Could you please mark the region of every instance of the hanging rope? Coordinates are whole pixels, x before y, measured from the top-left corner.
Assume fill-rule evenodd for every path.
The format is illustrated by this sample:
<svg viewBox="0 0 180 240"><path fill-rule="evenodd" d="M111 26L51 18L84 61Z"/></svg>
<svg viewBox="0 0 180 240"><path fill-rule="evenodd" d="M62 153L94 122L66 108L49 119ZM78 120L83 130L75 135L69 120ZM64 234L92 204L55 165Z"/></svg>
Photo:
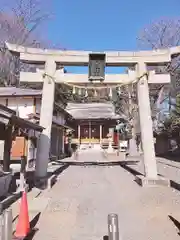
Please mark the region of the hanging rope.
<svg viewBox="0 0 180 240"><path fill-rule="evenodd" d="M64 82L60 83L70 87L72 90L72 95L76 95L77 94L86 98L89 96L88 91L89 90L93 91L95 99L99 94L98 95L98 90L109 90L109 92L108 94L110 99L114 98L113 97L113 90L115 90L120 97L120 95L122 96L127 94L124 94L123 91L123 87L130 85L134 86L134 84L138 84L137 83L142 77L146 76L148 80L148 78L149 72L147 72L142 75L142 76L135 78L135 79L125 83L117 84L114 86L104 83L98 83L102 86L97 86L97 83L94 84L95 83L86 83L85 86L82 86L70 83ZM48 77L55 82L56 77L50 75L46 73L43 73L43 78L47 76ZM90 86L88 86L88 84L92 85ZM129 96L125 96L127 97Z"/></svg>
<svg viewBox="0 0 180 240"><path fill-rule="evenodd" d="M112 90L110 90L111 92L114 88L116 91L118 87L118 92L122 91L121 90L121 87L124 86L137 83L142 77L150 75L149 74L149 72L147 72L145 73L139 77L135 78L135 79L125 83L117 84L114 86L113 86L109 84L103 83L97 83L100 84L102 85L100 86L95 85L98 84L96 83L92 83L91 82L92 86L83 86L70 83L64 82L60 83L66 85L72 88L73 90L73 94L77 93L76 92L76 89L83 89L87 91L89 89L93 90L96 89L108 89L108 88ZM43 78L47 76L48 77L49 77L53 80L55 81L56 78L46 73L43 73Z"/></svg>

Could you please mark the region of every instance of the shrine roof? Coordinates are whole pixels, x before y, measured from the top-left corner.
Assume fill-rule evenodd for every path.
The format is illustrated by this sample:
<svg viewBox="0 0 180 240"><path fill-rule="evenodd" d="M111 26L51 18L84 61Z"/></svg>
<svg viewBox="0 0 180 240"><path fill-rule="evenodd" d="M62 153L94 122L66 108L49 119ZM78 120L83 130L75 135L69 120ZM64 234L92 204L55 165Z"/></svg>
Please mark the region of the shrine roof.
<svg viewBox="0 0 180 240"><path fill-rule="evenodd" d="M44 128L41 126L27 120L21 118L16 115L16 111L13 110L1 104L0 105L0 124L2 124L7 125L11 123L13 125L17 125L19 128L23 128L30 129L40 132L42 132ZM10 121L11 119L11 122Z"/></svg>
<svg viewBox="0 0 180 240"><path fill-rule="evenodd" d="M106 102L108 103L69 103L67 104L66 111L70 114L71 114L74 119L118 119L125 119L127 118L123 115L120 115L115 113L115 109L114 105L110 102Z"/></svg>
<svg viewBox="0 0 180 240"><path fill-rule="evenodd" d="M63 127L64 129L68 129L74 131L74 129L67 125L60 123L62 122L58 120L53 116L52 120L52 124L56 125L57 126ZM40 120L40 114L36 114L38 113L34 114L29 114L28 118L29 116L29 119L35 119Z"/></svg>

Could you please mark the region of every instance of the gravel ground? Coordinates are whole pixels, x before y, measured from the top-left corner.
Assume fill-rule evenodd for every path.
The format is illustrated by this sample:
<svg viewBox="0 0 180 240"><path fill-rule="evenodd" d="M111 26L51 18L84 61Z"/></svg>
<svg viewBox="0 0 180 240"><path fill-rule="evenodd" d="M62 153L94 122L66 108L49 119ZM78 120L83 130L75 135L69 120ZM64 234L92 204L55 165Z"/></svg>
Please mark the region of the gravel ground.
<svg viewBox="0 0 180 240"><path fill-rule="evenodd" d="M82 150L76 163L81 161L81 164L73 165L62 172L53 188L45 194L50 200L46 210L42 213L39 221L36 227L39 228L33 239L36 240L58 240L62 239L67 240L90 240L103 239L103 236L107 235L107 215L110 213L117 213L119 217L120 240L167 240L171 239L174 240L179 239L178 230L175 225L170 219L174 218L180 222L180 193L171 188L161 187L142 188L134 182L134 176L119 166L102 165L103 160L101 152L97 150ZM87 165L82 165L82 162L93 162ZM101 165L93 165L94 162L101 162Z"/></svg>

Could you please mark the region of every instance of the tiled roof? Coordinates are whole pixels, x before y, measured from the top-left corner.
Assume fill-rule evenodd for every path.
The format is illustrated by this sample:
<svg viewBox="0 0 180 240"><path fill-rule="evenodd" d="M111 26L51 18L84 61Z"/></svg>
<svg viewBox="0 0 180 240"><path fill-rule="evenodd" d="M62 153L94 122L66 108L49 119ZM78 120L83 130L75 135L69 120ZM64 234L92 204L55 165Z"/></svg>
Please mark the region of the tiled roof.
<svg viewBox="0 0 180 240"><path fill-rule="evenodd" d="M16 117L16 113L15 111L8 108L1 104L0 105L0 113L1 115L0 124L4 124L6 125L8 124L10 119L11 119L11 121L19 127L30 129L31 129L42 132L42 131L44 128L38 125L27 120L21 118L17 116Z"/></svg>
<svg viewBox="0 0 180 240"><path fill-rule="evenodd" d="M42 94L42 90L31 89L27 88L28 89L23 88L9 87L0 87L0 97L5 96L37 96Z"/></svg>
<svg viewBox="0 0 180 240"><path fill-rule="evenodd" d="M74 129L67 125L63 124L53 116L52 121L52 123L58 126L65 127L63 128L74 130ZM29 119L33 119L34 118L40 120L40 115L38 114L29 114Z"/></svg>
<svg viewBox="0 0 180 240"><path fill-rule="evenodd" d="M121 116L116 114L115 111L114 105L112 103L106 102L108 103L68 103L67 107L66 108L67 112L68 112L76 119L96 119L100 118L107 119L117 119L124 118L126 117L121 115Z"/></svg>

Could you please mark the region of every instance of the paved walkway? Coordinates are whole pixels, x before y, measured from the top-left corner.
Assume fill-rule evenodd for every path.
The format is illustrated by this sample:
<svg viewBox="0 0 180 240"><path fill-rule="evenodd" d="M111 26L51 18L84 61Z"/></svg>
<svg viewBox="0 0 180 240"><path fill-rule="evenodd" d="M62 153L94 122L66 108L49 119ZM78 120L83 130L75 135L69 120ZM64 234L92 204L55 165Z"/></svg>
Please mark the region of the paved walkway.
<svg viewBox="0 0 180 240"><path fill-rule="evenodd" d="M171 239L174 240L179 239L178 230L168 216L171 216L180 222L180 193L170 188L162 187L143 188L137 185L134 181L134 176L119 166L105 166L91 165L90 163L86 166L79 164L71 166L62 172L55 186L50 191L46 193L46 197L50 198L49 203L46 209L41 215L37 227L39 230L35 235L33 239L38 240L91 240L98 240L103 239L103 236L107 235L107 215L110 213L118 213L119 217L120 237L123 237L119 240L167 240ZM76 162L90 162L103 161L102 155L99 151L89 150L83 150Z"/></svg>

